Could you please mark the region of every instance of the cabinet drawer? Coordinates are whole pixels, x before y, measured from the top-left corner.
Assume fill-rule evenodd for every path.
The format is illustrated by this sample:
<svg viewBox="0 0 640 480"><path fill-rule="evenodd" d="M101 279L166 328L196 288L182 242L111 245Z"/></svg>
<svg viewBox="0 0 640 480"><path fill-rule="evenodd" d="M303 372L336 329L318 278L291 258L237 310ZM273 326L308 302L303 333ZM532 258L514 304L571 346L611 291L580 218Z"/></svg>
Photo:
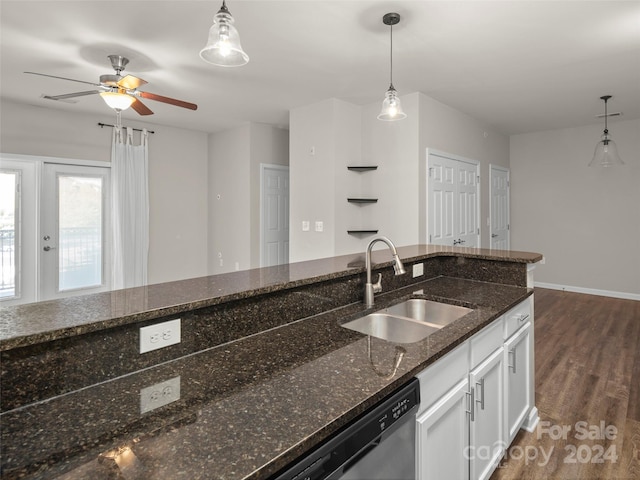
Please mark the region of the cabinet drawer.
<svg viewBox="0 0 640 480"><path fill-rule="evenodd" d="M509 311L504 315L505 321L505 326L504 339L508 339L512 335L528 321L532 321L533 313L532 304L533 300L533 296L531 296Z"/></svg>
<svg viewBox="0 0 640 480"><path fill-rule="evenodd" d="M468 368L469 342L465 342L453 350L416 375L420 382L420 405L419 412L423 412L432 405L461 380L466 378L469 370Z"/></svg>
<svg viewBox="0 0 640 480"><path fill-rule="evenodd" d="M473 369L481 362L497 349L501 347L503 343L503 317L499 317L499 318L479 332L474 335L470 340L470 360L471 358L470 367Z"/></svg>

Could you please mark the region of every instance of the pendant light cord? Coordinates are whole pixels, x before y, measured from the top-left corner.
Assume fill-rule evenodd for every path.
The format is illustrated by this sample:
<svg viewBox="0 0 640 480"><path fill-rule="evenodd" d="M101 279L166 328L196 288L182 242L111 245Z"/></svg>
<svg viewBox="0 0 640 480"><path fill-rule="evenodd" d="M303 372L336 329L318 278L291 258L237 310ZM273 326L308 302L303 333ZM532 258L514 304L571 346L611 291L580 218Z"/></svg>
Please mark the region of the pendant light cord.
<svg viewBox="0 0 640 480"><path fill-rule="evenodd" d="M607 103L608 99L605 98L604 100L605 106L605 128L604 132L606 136L608 133L608 122L607 107Z"/></svg>
<svg viewBox="0 0 640 480"><path fill-rule="evenodd" d="M392 80L393 66L393 24L391 24L390 27L390 84L392 88L393 86Z"/></svg>

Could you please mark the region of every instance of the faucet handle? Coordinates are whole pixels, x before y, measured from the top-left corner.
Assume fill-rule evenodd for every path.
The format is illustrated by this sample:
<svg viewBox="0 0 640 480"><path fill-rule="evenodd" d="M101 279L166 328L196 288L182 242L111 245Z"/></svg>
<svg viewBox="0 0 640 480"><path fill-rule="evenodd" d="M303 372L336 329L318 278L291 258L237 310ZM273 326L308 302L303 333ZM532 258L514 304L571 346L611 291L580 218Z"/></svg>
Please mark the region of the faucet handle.
<svg viewBox="0 0 640 480"><path fill-rule="evenodd" d="M377 282L373 285L373 289L374 293L378 293L382 292L382 274L380 273L379 272Z"/></svg>

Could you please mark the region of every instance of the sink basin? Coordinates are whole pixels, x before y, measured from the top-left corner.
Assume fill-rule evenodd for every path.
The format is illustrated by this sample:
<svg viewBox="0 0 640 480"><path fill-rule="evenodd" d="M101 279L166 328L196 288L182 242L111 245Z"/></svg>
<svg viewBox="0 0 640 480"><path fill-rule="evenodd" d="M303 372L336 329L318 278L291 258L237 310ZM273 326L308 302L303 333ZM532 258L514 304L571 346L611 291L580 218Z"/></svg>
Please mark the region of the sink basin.
<svg viewBox="0 0 640 480"><path fill-rule="evenodd" d="M414 343L423 339L473 310L468 308L421 299L411 299L376 312L353 320L342 325L343 327L385 340L398 343Z"/></svg>
<svg viewBox="0 0 640 480"><path fill-rule="evenodd" d="M438 330L442 326L433 326L406 318L401 318L391 315L383 313L372 313L341 325L344 327L353 330L385 340L398 343L414 343L419 341Z"/></svg>
<svg viewBox="0 0 640 480"><path fill-rule="evenodd" d="M440 328L447 325L457 319L472 311L471 309L464 307L422 299L411 299L401 303L391 306L380 311L379 313L385 313L394 316L409 318Z"/></svg>

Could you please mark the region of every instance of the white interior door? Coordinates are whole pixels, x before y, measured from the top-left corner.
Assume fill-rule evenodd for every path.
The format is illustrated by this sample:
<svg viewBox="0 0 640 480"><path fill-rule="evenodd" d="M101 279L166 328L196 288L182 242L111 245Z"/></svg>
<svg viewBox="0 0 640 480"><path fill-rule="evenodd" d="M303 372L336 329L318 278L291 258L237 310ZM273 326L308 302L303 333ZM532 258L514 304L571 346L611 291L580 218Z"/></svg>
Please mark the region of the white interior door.
<svg viewBox="0 0 640 480"><path fill-rule="evenodd" d="M429 152L427 156L427 169L428 173L427 184L428 206L427 211L428 239L426 243L444 245L458 245L468 247L478 247L480 243L479 216L479 163L446 154Z"/></svg>
<svg viewBox="0 0 640 480"><path fill-rule="evenodd" d="M491 239L490 248L507 250L510 249L510 171L506 168L490 165L490 196L491 200L490 215L490 231Z"/></svg>
<svg viewBox="0 0 640 480"><path fill-rule="evenodd" d="M289 167L262 164L261 169L261 265L263 267L288 263L289 259Z"/></svg>
<svg viewBox="0 0 640 480"><path fill-rule="evenodd" d="M428 207L429 243L443 245L452 245L455 238L455 232L454 227L456 215L455 205L456 201L456 179L457 161L437 155L429 155L428 166L429 176L427 180L429 196Z"/></svg>
<svg viewBox="0 0 640 480"><path fill-rule="evenodd" d="M458 214L456 219L458 223L457 234L457 241L460 246L471 247L479 247L479 239L478 210L479 206L478 199L478 192L479 188L478 181L478 165L461 161L457 161L457 178Z"/></svg>
<svg viewBox="0 0 640 480"><path fill-rule="evenodd" d="M39 240L40 268L40 299L44 300L74 295L100 292L110 289L108 248L107 247L109 210L109 168L44 163L42 180L41 219Z"/></svg>

